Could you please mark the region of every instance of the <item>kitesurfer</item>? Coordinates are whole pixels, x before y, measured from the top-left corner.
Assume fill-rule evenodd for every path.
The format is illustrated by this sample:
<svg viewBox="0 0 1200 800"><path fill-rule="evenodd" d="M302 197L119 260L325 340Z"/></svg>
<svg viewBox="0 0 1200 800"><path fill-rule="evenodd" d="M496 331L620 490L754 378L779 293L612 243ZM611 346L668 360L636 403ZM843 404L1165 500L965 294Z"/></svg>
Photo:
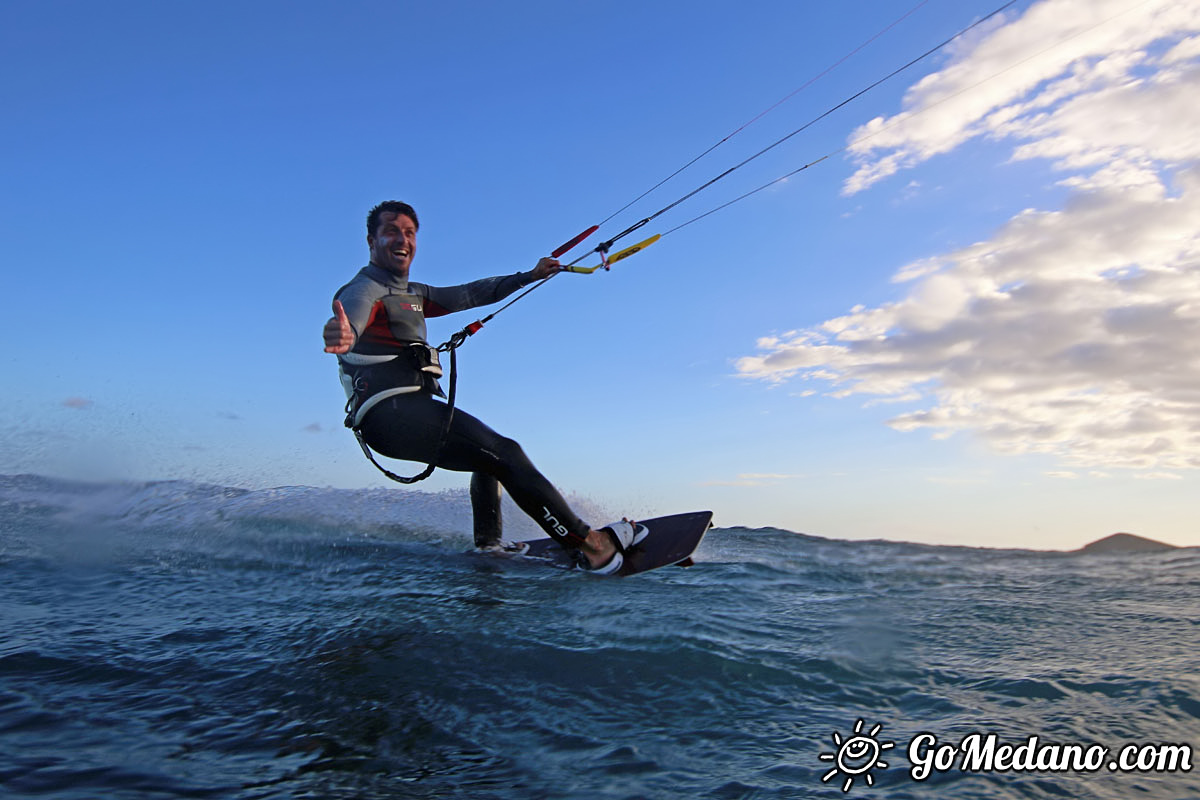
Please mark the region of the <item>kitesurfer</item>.
<svg viewBox="0 0 1200 800"><path fill-rule="evenodd" d="M357 430L371 449L390 458L415 461L455 471L470 472L475 544L482 548L501 548L500 485L547 534L576 551L579 565L603 574L617 572L623 564L622 551L645 538L648 529L626 520L593 530L571 510L556 488L536 469L517 442L500 435L476 418L458 408L451 414L437 380L442 374L436 349L427 344L426 318L491 304L562 269L556 258L541 258L533 269L506 276L486 278L458 286L440 287L409 281L409 271L415 256L419 223L414 209L406 203L388 200L372 208L366 220L370 262L333 296L333 313L324 328L325 352L338 354L339 372L349 399L347 425Z"/></svg>

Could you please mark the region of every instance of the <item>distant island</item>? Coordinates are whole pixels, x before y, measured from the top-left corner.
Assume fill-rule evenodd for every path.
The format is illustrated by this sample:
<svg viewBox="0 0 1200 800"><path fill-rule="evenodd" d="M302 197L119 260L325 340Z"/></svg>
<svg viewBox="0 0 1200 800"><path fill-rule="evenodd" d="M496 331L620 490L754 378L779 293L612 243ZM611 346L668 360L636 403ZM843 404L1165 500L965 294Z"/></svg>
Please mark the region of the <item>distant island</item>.
<svg viewBox="0 0 1200 800"><path fill-rule="evenodd" d="M1087 554L1159 552L1178 549L1176 546L1127 533L1116 533L1069 552Z"/></svg>

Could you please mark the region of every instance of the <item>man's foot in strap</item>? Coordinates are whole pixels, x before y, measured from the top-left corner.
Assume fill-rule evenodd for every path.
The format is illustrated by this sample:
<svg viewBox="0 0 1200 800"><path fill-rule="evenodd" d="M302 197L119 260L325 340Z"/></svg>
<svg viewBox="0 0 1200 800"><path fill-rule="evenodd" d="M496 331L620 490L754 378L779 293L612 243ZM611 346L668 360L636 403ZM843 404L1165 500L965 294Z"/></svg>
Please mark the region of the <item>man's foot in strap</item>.
<svg viewBox="0 0 1200 800"><path fill-rule="evenodd" d="M624 552L644 540L650 532L646 527L628 519L618 522L612 523L598 530L590 531L587 541L578 549L580 566L596 574L603 575L616 574L624 564Z"/></svg>

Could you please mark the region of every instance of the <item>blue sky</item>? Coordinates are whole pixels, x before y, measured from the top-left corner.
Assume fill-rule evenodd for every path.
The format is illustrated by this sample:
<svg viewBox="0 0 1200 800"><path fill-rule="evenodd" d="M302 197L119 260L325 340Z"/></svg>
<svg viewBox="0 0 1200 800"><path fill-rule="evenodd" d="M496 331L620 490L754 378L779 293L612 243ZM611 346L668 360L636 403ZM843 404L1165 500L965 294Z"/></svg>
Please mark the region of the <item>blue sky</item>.
<svg viewBox="0 0 1200 800"><path fill-rule="evenodd" d="M1042 0L1019 3L954 45L857 100L646 227L659 233L828 153L831 159L676 233L606 274L560 276L500 316L460 351L460 405L520 442L556 485L615 513L645 515L713 507L720 525L774 526L828 536L994 546L1073 547L1118 530L1195 546L1200 451L1200 233L1196 91L1200 81L1200 4L1145 0ZM602 230L609 236L723 171L996 8L1000 2L898 3L611 3L149 3L10 2L1 9L0 244L7 312L0 469L102 479L190 479L242 485L385 486L341 425L342 393L319 338L333 292L366 261L364 213L382 198L412 202L423 222L413 279L447 285L528 268L555 246L610 213L898 20L886 33ZM463 488L466 477L440 471L423 489ZM441 342L470 317L434 321L430 337Z"/></svg>

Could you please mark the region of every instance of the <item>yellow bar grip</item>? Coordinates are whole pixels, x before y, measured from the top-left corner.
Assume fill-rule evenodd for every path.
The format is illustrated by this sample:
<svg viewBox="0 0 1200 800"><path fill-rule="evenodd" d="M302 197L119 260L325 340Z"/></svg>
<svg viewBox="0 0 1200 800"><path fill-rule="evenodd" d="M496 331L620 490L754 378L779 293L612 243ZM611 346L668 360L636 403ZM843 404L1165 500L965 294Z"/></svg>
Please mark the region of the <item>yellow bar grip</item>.
<svg viewBox="0 0 1200 800"><path fill-rule="evenodd" d="M655 235L619 251L608 258L607 262L609 266L639 252L657 241L661 238L661 234L655 234ZM585 274L590 274L604 266L604 262L591 267L576 267L572 266L564 267L564 271Z"/></svg>

